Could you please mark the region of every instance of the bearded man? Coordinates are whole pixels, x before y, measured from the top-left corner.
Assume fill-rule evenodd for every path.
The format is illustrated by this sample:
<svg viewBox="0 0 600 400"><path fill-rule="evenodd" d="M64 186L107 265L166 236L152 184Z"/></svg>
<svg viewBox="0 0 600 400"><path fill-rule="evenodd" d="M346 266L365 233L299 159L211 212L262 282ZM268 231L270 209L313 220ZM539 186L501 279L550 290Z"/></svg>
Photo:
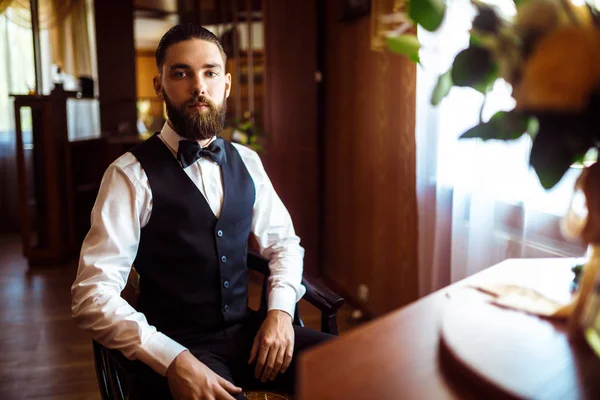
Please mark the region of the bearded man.
<svg viewBox="0 0 600 400"><path fill-rule="evenodd" d="M82 247L77 277L72 287L72 311L75 321L106 347L120 350L128 359L137 360L133 397L141 399L245 399L239 386L263 384L265 388L293 392L296 353L330 338L327 334L292 325L296 304L306 291L301 284L304 253L288 212L272 186L258 155L252 150L219 137L224 125L226 102L231 90L231 75L225 71L226 55L216 36L203 27L187 24L174 26L162 37L156 52L157 75L153 82L156 95L165 102L168 118L161 131L112 163L105 173L92 214L91 227ZM250 232L256 237L262 255L270 260L270 269L267 317L262 321L248 308L247 267L247 245ZM136 309L120 297L133 264L140 276L138 305Z"/></svg>

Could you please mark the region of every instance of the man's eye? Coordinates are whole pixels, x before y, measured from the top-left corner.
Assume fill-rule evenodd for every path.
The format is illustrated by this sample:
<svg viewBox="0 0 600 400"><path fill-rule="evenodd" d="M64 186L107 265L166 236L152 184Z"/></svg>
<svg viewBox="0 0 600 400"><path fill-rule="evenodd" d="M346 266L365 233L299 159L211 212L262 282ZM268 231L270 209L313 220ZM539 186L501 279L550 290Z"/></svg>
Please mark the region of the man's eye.
<svg viewBox="0 0 600 400"><path fill-rule="evenodd" d="M184 72L176 72L174 75L175 77L182 78L186 76L186 73Z"/></svg>
<svg viewBox="0 0 600 400"><path fill-rule="evenodd" d="M216 72L212 71L208 71L207 74L210 77L216 77L218 74Z"/></svg>

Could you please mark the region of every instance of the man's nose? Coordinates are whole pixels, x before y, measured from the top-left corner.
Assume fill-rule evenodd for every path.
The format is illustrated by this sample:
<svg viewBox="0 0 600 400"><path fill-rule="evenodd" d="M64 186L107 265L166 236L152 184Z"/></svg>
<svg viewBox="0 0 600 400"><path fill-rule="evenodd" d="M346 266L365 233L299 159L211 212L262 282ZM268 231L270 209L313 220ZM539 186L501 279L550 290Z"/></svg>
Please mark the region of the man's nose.
<svg viewBox="0 0 600 400"><path fill-rule="evenodd" d="M202 74L200 73L199 73L195 75L195 80L194 78L193 83L192 92L195 94L206 95L207 93L207 87L206 82Z"/></svg>

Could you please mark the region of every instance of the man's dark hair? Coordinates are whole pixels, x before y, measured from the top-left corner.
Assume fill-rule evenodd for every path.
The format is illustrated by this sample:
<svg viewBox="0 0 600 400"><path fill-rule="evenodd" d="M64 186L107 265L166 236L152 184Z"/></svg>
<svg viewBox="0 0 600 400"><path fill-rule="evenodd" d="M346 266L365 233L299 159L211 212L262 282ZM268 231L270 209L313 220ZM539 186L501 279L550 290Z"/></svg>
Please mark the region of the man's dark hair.
<svg viewBox="0 0 600 400"><path fill-rule="evenodd" d="M162 67L164 63L167 49L172 45L184 41L192 39L199 39L213 43L217 46L222 56L224 63L226 63L227 57L223 48L217 36L207 29L201 26L191 23L175 25L167 32L162 37L156 50L156 63L159 73L162 73Z"/></svg>

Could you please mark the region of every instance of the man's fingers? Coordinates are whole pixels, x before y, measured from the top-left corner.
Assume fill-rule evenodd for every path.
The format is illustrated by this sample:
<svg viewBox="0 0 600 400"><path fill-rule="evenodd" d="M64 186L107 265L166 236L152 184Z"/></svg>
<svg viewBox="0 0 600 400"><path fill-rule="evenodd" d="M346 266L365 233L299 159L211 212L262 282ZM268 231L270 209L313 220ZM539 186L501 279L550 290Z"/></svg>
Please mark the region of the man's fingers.
<svg viewBox="0 0 600 400"><path fill-rule="evenodd" d="M279 373L282 372L282 367L284 362L285 356L285 349L279 349L275 362L275 365L268 379L272 381L276 378Z"/></svg>
<svg viewBox="0 0 600 400"><path fill-rule="evenodd" d="M285 373L288 369L291 363L293 356L293 344L289 344L287 348L286 347L285 355L282 368L281 369L281 374Z"/></svg>
<svg viewBox="0 0 600 400"><path fill-rule="evenodd" d="M258 357L255 370L255 377L256 379L260 379L262 373L266 363L268 354L269 352L270 345L269 343L265 343L263 342L260 346L259 350L258 351Z"/></svg>
<svg viewBox="0 0 600 400"><path fill-rule="evenodd" d="M274 372L277 374L277 371L274 371L277 358L278 352L278 347L274 346L270 348L269 353L264 370L263 371L261 378L261 380L264 384L271 375Z"/></svg>
<svg viewBox="0 0 600 400"><path fill-rule="evenodd" d="M252 364L256 359L256 357L258 353L260 342L259 335L257 335L254 340L249 359L248 364Z"/></svg>
<svg viewBox="0 0 600 400"><path fill-rule="evenodd" d="M242 389L231 382L219 376L217 376L218 381L221 386L226 390L231 393L236 393L236 394L242 391Z"/></svg>
<svg viewBox="0 0 600 400"><path fill-rule="evenodd" d="M214 395L216 400L234 400L236 399L221 386L217 386L214 391Z"/></svg>

